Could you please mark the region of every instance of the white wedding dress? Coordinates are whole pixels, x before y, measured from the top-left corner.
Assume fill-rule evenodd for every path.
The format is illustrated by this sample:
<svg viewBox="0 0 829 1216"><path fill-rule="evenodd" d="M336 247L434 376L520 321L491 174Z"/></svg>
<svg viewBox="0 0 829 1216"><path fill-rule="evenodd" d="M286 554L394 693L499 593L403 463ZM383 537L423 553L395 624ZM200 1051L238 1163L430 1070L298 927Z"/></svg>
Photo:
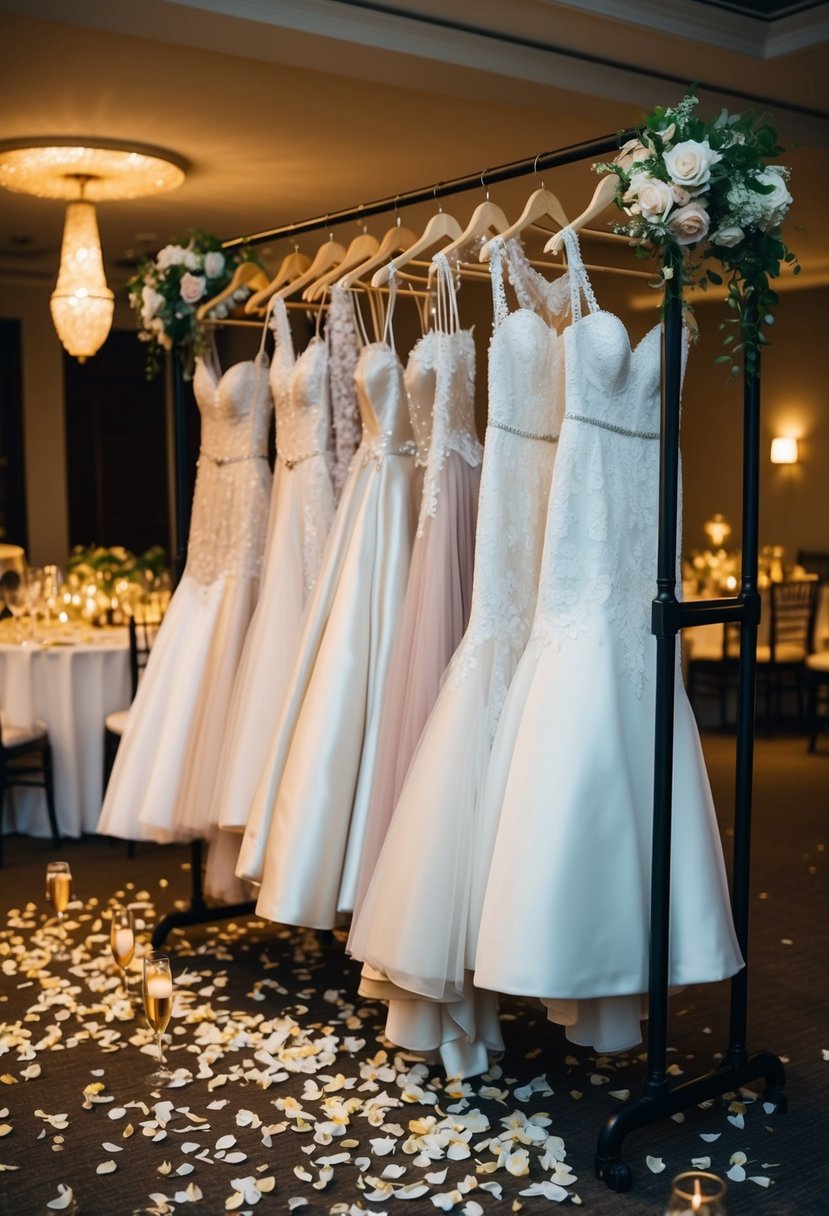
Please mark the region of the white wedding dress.
<svg viewBox="0 0 829 1216"><path fill-rule="evenodd" d="M238 870L240 876L261 879L257 913L276 922L330 929L353 902L366 814L376 763L384 681L405 592L416 515L414 449L402 368L390 340L390 309L386 338L364 345L355 371L364 433L346 482L314 592L309 601L288 692L248 820Z"/></svg>
<svg viewBox="0 0 829 1216"><path fill-rule="evenodd" d="M495 243L491 260L495 320L489 355L489 413L479 497L472 604L468 628L446 672L443 686L416 750L371 881L351 931L349 950L364 963L361 994L390 1000L386 1034L395 1043L429 1056L438 1052L449 1076L471 1075L488 1069L488 1052L503 1048L494 994L474 991L466 939L471 895L472 859L478 845L480 805L492 742L507 691L529 635L536 599L546 511L564 402L560 328L570 309L567 276L550 285L530 269L517 242ZM509 313L503 282L505 260L521 307Z"/></svg>
<svg viewBox="0 0 829 1216"><path fill-rule="evenodd" d="M582 272L591 311L582 317L575 299L573 324L565 331L566 407L549 510L537 608L530 639L511 686L492 751L482 825L495 844L482 837L476 857L483 904L477 940L475 983L483 988L540 998L571 1040L601 1052L630 1048L641 1040L640 1020L647 992L654 736L655 642L649 627L656 579L661 353L661 329L657 325L633 350L621 319L598 309ZM676 986L719 980L734 974L743 964L732 924L721 845L698 732L676 664L669 984Z"/></svg>
<svg viewBox="0 0 829 1216"><path fill-rule="evenodd" d="M272 322L276 344L269 371L276 418L276 461L259 600L246 637L235 681L209 818L210 823L234 834L218 833L211 841L206 874L206 894L229 901L247 895L235 874L241 838L286 693L301 633L303 610L315 583L334 512L334 493L331 474L331 425L328 342L317 334L296 358L285 301L274 296Z"/></svg>
<svg viewBox="0 0 829 1216"><path fill-rule="evenodd" d="M256 603L266 535L271 474L265 454L272 405L266 358L234 364L221 376L211 362L198 358L192 385L201 416L201 442L185 569L159 630L130 711L105 796L98 832L130 839L185 840L205 836L231 693L245 637Z"/></svg>
<svg viewBox="0 0 829 1216"><path fill-rule="evenodd" d="M440 253L435 259L437 286L437 325L418 340L407 361L406 378L412 422L418 444L418 459L424 468L420 510L402 614L386 681L378 758L362 854L355 912L368 885L420 736L438 695L444 672L467 627L471 605L475 535L482 449L475 428L475 349L472 331L460 328L452 269Z"/></svg>

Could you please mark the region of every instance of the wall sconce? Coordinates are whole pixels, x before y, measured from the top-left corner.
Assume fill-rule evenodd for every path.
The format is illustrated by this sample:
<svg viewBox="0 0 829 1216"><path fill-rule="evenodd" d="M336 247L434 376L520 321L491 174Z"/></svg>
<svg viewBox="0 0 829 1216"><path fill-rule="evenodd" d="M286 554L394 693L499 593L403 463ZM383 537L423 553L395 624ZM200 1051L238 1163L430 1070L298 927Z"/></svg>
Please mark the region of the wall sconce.
<svg viewBox="0 0 829 1216"><path fill-rule="evenodd" d="M775 464L795 464L798 460L798 442L796 438L787 436L776 436L771 440L770 461Z"/></svg>
<svg viewBox="0 0 829 1216"><path fill-rule="evenodd" d="M58 337L69 354L83 361L97 352L110 331L115 299L106 282L94 203L106 200L123 200L139 198L173 189L185 180L185 162L168 152L147 146L73 137L68 139L38 138L0 142L0 185L12 191L47 198L68 200L58 280L49 305Z"/></svg>

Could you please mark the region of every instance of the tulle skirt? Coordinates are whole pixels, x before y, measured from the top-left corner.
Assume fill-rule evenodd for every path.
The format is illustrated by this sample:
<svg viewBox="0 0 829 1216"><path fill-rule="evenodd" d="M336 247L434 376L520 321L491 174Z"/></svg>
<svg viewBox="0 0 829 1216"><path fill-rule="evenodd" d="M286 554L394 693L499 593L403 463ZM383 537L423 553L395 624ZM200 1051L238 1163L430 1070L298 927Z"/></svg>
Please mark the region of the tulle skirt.
<svg viewBox="0 0 829 1216"><path fill-rule="evenodd" d="M130 711L109 782L98 827L100 833L131 839L150 839L161 843L204 836L208 829L208 814L235 674L257 597L259 579L231 573L203 585L185 572L167 610Z"/></svg>
<svg viewBox="0 0 829 1216"><path fill-rule="evenodd" d="M532 639L521 660L504 707L490 763L476 863L468 938L475 951L475 984L488 989L542 998L552 1019L566 1026L568 1038L603 1051L623 1050L640 1041L644 996L647 990L653 782L654 642L648 639L644 693L639 697L620 660L617 627L601 619L577 639L565 639L560 648ZM698 734L682 682L676 675L669 983L673 986L720 980L735 973L743 964L732 923L719 833Z"/></svg>
<svg viewBox="0 0 829 1216"><path fill-rule="evenodd" d="M437 514L427 517L413 547L405 601L386 680L376 767L363 847L355 908L357 912L370 880L418 742L439 693L442 677L467 627L471 601L480 467L472 467L457 453L450 450L440 474Z"/></svg>

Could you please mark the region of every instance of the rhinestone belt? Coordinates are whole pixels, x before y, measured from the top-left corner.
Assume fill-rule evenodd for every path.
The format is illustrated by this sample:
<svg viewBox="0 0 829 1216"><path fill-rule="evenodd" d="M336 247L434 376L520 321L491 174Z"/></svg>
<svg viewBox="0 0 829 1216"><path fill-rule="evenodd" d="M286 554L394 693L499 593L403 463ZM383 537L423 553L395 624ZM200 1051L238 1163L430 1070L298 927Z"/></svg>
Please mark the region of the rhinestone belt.
<svg viewBox="0 0 829 1216"><path fill-rule="evenodd" d="M582 415L568 413L564 416L575 421L598 427L616 434L628 437L651 440L657 440L660 436L660 432L641 431L627 428L605 421Z"/></svg>
<svg viewBox="0 0 829 1216"><path fill-rule="evenodd" d="M558 435L535 433L517 428L497 421L489 421L488 426L505 431L522 438L537 440L552 443L557 442L559 437Z"/></svg>

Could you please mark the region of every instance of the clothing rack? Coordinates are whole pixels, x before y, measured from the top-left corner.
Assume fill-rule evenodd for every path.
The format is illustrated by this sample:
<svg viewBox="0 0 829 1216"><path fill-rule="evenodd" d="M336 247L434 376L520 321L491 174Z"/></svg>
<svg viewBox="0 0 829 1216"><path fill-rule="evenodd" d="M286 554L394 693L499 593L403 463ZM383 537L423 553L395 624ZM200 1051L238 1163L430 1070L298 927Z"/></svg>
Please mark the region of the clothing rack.
<svg viewBox="0 0 829 1216"><path fill-rule="evenodd" d="M740 632L734 840L731 906L739 946L747 964L757 627L760 617L758 578L759 446L760 373L744 382L742 535L743 559L741 588L737 597L685 603L676 599L680 395L682 374L682 305L679 283L667 279L662 344L663 381L661 406L657 578L656 595L652 605L652 629L657 646L654 742L654 773L649 968L649 1016L646 1079L641 1096L619 1107L600 1128L594 1164L597 1176L616 1192L631 1189L633 1173L621 1155L623 1140L631 1132L760 1079L766 1080L765 1103L781 1114L787 1108L781 1059L767 1051L749 1055L746 1044L748 995L747 966L731 979L729 1037L721 1065L709 1073L673 1086L667 1074L671 838L676 642L679 630L709 624L737 622ZM224 242L226 248L296 236L552 168L614 154L634 131L578 144L475 174ZM194 841L191 908L165 917L153 933L153 946L159 945L173 927L244 915L254 911L254 903L210 908L202 898L202 841ZM177 364L175 374L176 476L179 571L183 566L187 514L186 411L193 398Z"/></svg>

